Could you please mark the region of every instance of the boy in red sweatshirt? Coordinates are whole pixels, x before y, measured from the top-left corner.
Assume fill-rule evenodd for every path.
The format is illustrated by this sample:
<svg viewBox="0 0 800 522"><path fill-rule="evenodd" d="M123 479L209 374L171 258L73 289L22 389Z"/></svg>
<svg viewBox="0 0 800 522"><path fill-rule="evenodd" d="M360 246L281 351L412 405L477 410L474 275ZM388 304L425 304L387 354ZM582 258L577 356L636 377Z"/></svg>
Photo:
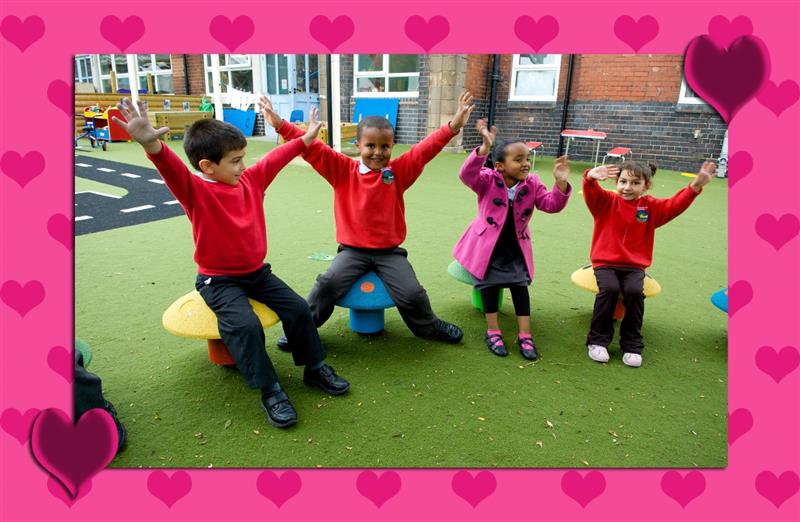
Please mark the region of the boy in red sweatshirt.
<svg viewBox="0 0 800 522"><path fill-rule="evenodd" d="M244 159L247 142L243 134L234 126L214 119L198 121L186 131L184 149L192 165L199 173L194 175L175 153L159 139L169 128L154 129L148 119L146 109L140 101L137 111L126 99L118 106L127 121L114 118L145 151L191 221L198 269L195 286L206 303L216 314L221 337L249 386L261 390L261 404L271 425L283 428L297 423L297 414L280 385L275 369L266 353L264 331L247 298L252 298L267 305L277 314L295 349L292 356L296 365L305 365L303 381L308 385L319 387L333 396L348 392L350 384L325 363L325 353L306 302L273 273L269 264L263 263L268 248L263 204L265 191L281 169L308 146L315 139L320 127L314 112L307 133L268 153L252 167L245 167Z"/></svg>
<svg viewBox="0 0 800 522"><path fill-rule="evenodd" d="M599 166L585 172L583 183L583 196L595 222L590 255L599 289L596 297L587 344L589 358L598 362L606 362L610 359L607 349L613 337L613 314L619 294L622 293L626 312L620 327L620 347L623 353L623 363L632 367L641 367L644 346L641 331L644 309L643 289L645 270L651 264L653 251L655 229L675 218L688 208L716 172L716 164L710 161L704 162L700 171L691 183L669 199L660 199L644 194L650 187L656 171L656 165L628 161L619 166ZM616 192L604 190L597 181L617 177Z"/></svg>
<svg viewBox="0 0 800 522"><path fill-rule="evenodd" d="M368 116L358 123L356 145L361 159L355 160L335 151L318 140L311 143L302 156L334 188L334 213L338 254L325 274L320 275L309 295L308 301L316 326L321 326L332 314L336 301L346 293L360 276L373 269L381 279L405 323L416 336L457 344L464 335L461 329L438 318L433 312L426 291L419 282L407 258L407 251L400 247L406 236L404 194L422 173L423 169L463 127L474 107L471 95L467 91L459 97L457 111L452 119L399 157L391 159L395 131L386 117ZM300 129L281 119L272 109L271 101L262 96L260 105L266 119L284 139L289 140L303 134ZM283 350L292 343L283 337L278 344Z"/></svg>

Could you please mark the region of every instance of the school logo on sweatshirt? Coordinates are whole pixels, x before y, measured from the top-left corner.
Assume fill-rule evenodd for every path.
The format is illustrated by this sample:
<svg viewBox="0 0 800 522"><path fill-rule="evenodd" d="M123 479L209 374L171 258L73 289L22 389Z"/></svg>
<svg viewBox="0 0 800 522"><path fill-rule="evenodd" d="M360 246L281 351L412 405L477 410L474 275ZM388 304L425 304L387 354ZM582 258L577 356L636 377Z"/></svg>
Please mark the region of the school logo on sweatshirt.
<svg viewBox="0 0 800 522"><path fill-rule="evenodd" d="M648 221L649 217L649 213L647 208L645 207L638 207L636 210L636 220L641 223L644 223Z"/></svg>
<svg viewBox="0 0 800 522"><path fill-rule="evenodd" d="M388 185L394 182L395 177L393 171L389 168L382 168L381 171L382 182Z"/></svg>

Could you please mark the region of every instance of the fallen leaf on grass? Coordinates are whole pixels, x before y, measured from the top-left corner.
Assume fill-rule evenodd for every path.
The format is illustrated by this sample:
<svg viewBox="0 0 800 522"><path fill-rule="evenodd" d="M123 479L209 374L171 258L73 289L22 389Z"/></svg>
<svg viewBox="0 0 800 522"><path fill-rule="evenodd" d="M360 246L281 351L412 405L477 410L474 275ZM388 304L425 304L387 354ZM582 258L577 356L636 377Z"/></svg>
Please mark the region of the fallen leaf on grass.
<svg viewBox="0 0 800 522"><path fill-rule="evenodd" d="M232 419L231 421L230 419L226 421L224 425L224 429L228 429L231 425L232 423Z"/></svg>
<svg viewBox="0 0 800 522"><path fill-rule="evenodd" d="M487 420L483 417L478 417L476 418L480 421L484 421Z"/></svg>
<svg viewBox="0 0 800 522"><path fill-rule="evenodd" d="M536 443L535 443L539 448L543 448L543 442L541 441L536 441Z"/></svg>
<svg viewBox="0 0 800 522"><path fill-rule="evenodd" d="M547 420L546 421L546 426L549 428L554 428L554 424L551 421Z"/></svg>

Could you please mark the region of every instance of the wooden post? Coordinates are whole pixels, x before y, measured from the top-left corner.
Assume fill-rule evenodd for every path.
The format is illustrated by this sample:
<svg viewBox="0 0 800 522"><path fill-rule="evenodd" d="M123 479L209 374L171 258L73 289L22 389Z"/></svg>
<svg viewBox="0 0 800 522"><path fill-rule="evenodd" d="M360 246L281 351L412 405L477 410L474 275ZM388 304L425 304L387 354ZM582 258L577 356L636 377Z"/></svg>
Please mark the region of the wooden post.
<svg viewBox="0 0 800 522"><path fill-rule="evenodd" d="M147 85L147 89L149 94L155 94L154 79L153 74L151 73L147 73L146 79Z"/></svg>
<svg viewBox="0 0 800 522"><path fill-rule="evenodd" d="M110 70L110 75L111 93L117 94L116 74L114 70Z"/></svg>

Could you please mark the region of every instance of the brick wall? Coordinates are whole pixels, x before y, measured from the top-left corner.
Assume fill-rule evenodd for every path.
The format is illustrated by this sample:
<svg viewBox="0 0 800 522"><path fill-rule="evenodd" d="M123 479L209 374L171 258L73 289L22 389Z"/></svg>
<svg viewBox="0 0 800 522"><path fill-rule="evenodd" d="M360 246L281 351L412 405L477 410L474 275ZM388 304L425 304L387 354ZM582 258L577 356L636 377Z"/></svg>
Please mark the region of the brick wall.
<svg viewBox="0 0 800 522"><path fill-rule="evenodd" d="M186 93L185 83L186 71L184 67L183 55L179 54L172 54L171 57L173 76L173 89L175 94L182 94L201 95L205 94L205 81L203 69L203 59L202 55L186 55L188 72L190 87L190 92Z"/></svg>

